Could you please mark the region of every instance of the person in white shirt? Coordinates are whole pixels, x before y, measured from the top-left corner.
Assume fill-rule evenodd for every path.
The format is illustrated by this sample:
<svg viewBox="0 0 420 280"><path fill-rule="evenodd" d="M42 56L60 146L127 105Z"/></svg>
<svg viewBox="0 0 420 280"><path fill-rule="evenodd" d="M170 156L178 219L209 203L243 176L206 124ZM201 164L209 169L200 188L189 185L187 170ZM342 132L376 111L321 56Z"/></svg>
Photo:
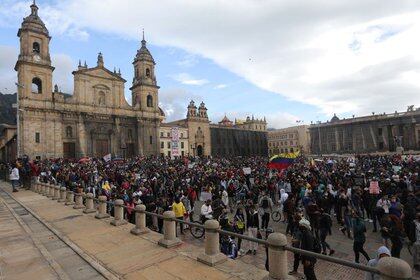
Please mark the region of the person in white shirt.
<svg viewBox="0 0 420 280"><path fill-rule="evenodd" d="M13 192L18 192L17 187L19 184L19 179L20 179L19 175L19 171L15 163L13 163L11 173L10 172L9 178L11 182L13 190Z"/></svg>
<svg viewBox="0 0 420 280"><path fill-rule="evenodd" d="M211 200L208 200L202 205L201 210L201 214L203 222L208 219L212 219L213 218L212 213Z"/></svg>

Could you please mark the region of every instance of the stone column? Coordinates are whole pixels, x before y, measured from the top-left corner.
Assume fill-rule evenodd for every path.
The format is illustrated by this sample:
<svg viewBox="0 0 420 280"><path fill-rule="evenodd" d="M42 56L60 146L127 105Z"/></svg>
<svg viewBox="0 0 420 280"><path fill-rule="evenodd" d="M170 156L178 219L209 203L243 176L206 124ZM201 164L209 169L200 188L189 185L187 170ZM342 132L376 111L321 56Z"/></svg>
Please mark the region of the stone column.
<svg viewBox="0 0 420 280"><path fill-rule="evenodd" d="M204 225L205 227L205 252L199 255L197 259L199 261L210 266L214 266L219 263L224 261L227 259L226 255L220 253L219 238L219 234L217 230L219 227L219 222L216 220L207 220Z"/></svg>
<svg viewBox="0 0 420 280"><path fill-rule="evenodd" d="M175 218L175 215L173 211L166 211L163 213L164 219L164 237L157 242L161 246L168 248L176 246L182 243L176 236L176 223L173 219Z"/></svg>
<svg viewBox="0 0 420 280"><path fill-rule="evenodd" d="M145 214L146 206L141 204L135 207L135 220L136 224L135 226L130 232L135 235L140 235L146 233L150 232L149 231L146 226L146 212Z"/></svg>
<svg viewBox="0 0 420 280"><path fill-rule="evenodd" d="M48 191L47 198L51 198L54 197L54 186L49 183L47 183Z"/></svg>
<svg viewBox="0 0 420 280"><path fill-rule="evenodd" d="M84 208L83 213L88 214L88 213L92 213L96 212L96 209L94 207L93 194L91 193L87 193L86 195L85 206L85 210Z"/></svg>
<svg viewBox="0 0 420 280"><path fill-rule="evenodd" d="M60 199L60 186L56 185L54 185L54 197L53 195L52 200L56 200Z"/></svg>
<svg viewBox="0 0 420 280"><path fill-rule="evenodd" d="M40 183L41 189L40 193L41 195L45 195L46 187L45 189L45 184L44 183Z"/></svg>
<svg viewBox="0 0 420 280"><path fill-rule="evenodd" d="M98 200L99 200L98 212L95 216L95 218L100 219L107 218L110 216L107 212L107 197L105 196L99 196Z"/></svg>
<svg viewBox="0 0 420 280"><path fill-rule="evenodd" d="M287 239L285 235L277 232L269 235L267 240L269 244L268 251L269 272L269 276L264 279L296 279L288 275L287 256L287 252L282 248L287 245Z"/></svg>
<svg viewBox="0 0 420 280"><path fill-rule="evenodd" d="M66 200L66 187L61 187L60 190L60 198L58 200L59 203L65 202Z"/></svg>
<svg viewBox="0 0 420 280"><path fill-rule="evenodd" d="M74 194L75 196L75 205L72 207L75 209L81 209L86 207L83 204L83 194L81 193L76 193Z"/></svg>
<svg viewBox="0 0 420 280"><path fill-rule="evenodd" d="M410 279L412 278L412 270L409 264L403 260L397 258L391 257L385 257L380 259L376 268L380 271L381 279L387 280Z"/></svg>
<svg viewBox="0 0 420 280"><path fill-rule="evenodd" d="M119 199L116 199L114 203L114 218L110 223L111 225L118 226L126 224L127 222L123 217L123 200Z"/></svg>
<svg viewBox="0 0 420 280"><path fill-rule="evenodd" d="M72 205L76 204L74 202L74 192L70 190L68 192L67 190L67 195L65 205Z"/></svg>

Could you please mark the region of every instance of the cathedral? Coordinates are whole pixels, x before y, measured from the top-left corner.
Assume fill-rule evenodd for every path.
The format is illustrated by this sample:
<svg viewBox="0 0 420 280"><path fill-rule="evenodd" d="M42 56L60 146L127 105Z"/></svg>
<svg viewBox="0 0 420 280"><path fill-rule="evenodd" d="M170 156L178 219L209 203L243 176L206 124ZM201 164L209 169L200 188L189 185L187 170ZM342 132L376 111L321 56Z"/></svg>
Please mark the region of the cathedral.
<svg viewBox="0 0 420 280"><path fill-rule="evenodd" d="M158 87L155 72L155 62L146 45L144 37L133 61L134 78L130 89L132 93L132 105L127 103L124 94L126 80L122 78L120 71L106 69L103 55L99 52L96 67L89 67L79 61L78 68L72 72L74 79L74 89L72 94L63 93L52 82L54 68L51 64L49 46L51 38L48 30L38 14L38 6L34 3L30 6L31 14L24 19L17 35L20 39L20 53L15 68L18 74L18 155L27 155L31 158L60 158L103 157L109 154L113 156L126 157L157 155L168 156L210 156L267 155L266 121L247 117L246 121L231 122L226 118L218 124L210 124L205 105L202 101L198 108L192 100L188 106L186 119L165 123L165 114L158 105Z"/></svg>
<svg viewBox="0 0 420 280"><path fill-rule="evenodd" d="M19 155L25 154L33 158L56 158L60 157L77 158L85 156L101 157L108 154L124 156L146 155L158 155L160 151L159 128L164 116L163 112L158 106L158 87L155 74L155 62L147 47L143 36L141 46L133 60L134 79L131 88L133 105L128 104L124 96L124 88L126 81L121 76L120 72L112 71L106 68L103 56L99 53L96 66L92 67L79 63L77 70L73 71L74 81L74 92L70 95L59 91L57 86L53 86L52 81L54 68L51 64L49 46L51 38L48 30L38 14L38 6L34 3L30 6L31 14L24 19L17 35L20 39L20 53L15 67L18 77L18 104L19 108L18 141Z"/></svg>

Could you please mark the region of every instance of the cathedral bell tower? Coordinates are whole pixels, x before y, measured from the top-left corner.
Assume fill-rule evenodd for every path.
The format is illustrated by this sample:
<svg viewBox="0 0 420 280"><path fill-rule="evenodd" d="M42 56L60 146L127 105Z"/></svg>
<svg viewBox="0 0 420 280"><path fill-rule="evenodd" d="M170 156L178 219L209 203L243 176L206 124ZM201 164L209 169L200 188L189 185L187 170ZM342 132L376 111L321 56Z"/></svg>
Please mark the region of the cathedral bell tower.
<svg viewBox="0 0 420 280"><path fill-rule="evenodd" d="M38 7L35 2L30 6L31 10L31 14L24 19L17 35L20 39L20 53L15 68L18 74L18 96L19 100L27 99L44 100L42 101L52 100L52 73L55 69L51 65L51 61L49 49L49 45L51 38L45 25L38 15Z"/></svg>
<svg viewBox="0 0 420 280"><path fill-rule="evenodd" d="M151 54L146 46L146 42L144 38L144 30L143 33L143 37L141 43L141 48L137 52L136 56L133 62L134 70L133 86L129 89L132 91L132 105L142 111L159 111L158 106L158 88L155 73L155 62Z"/></svg>

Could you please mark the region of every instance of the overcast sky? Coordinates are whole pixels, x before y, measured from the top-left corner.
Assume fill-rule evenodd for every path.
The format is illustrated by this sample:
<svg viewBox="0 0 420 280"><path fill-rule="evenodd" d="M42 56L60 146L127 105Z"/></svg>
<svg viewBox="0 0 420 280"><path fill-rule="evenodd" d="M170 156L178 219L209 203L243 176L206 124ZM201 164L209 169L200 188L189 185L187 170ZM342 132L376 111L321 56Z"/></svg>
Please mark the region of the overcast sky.
<svg viewBox="0 0 420 280"><path fill-rule="evenodd" d="M212 120L219 121L225 113L232 119L253 114L257 117L267 116L270 127L283 127L295 124L298 119L308 124L313 121L330 119L335 112L339 117L406 110L408 105L420 106L420 0L341 0L282 1L252 0L167 0L151 1L129 0L38 0L39 14L52 35L51 50L55 70L54 80L64 92L73 93L72 71L76 68L79 59L86 60L89 66L95 67L97 52L103 51L106 68L120 68L126 81L126 98L130 99L129 87L133 76L132 61L140 44L141 31L144 27L149 49L157 62L157 79L161 87L159 96L161 105L170 120L185 117L187 104L190 99L205 102ZM17 58L18 46L17 32L23 17L29 14L30 1L0 0L0 92L13 93L16 76L13 68Z"/></svg>

